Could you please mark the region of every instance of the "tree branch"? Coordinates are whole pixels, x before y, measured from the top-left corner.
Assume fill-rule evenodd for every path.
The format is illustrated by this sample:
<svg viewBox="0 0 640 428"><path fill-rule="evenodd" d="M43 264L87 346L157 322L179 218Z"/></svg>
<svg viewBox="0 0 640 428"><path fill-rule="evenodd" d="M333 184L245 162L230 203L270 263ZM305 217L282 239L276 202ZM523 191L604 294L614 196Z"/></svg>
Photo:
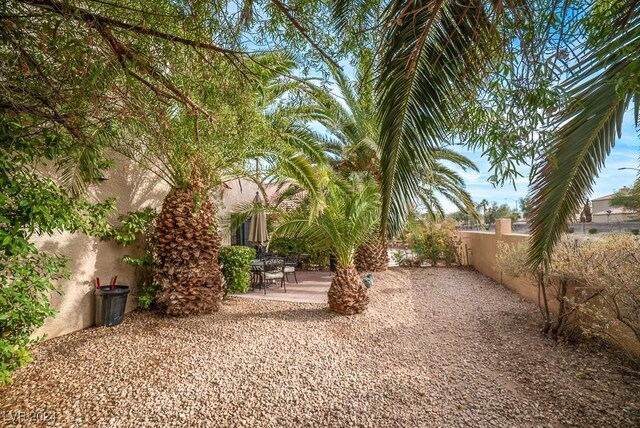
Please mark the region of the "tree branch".
<svg viewBox="0 0 640 428"><path fill-rule="evenodd" d="M318 51L321 55L326 60L332 65L341 70L343 68L329 55L309 36L308 31L304 27L291 13L290 9L286 6L279 0L270 0L276 7L279 10L284 14L287 19L300 33L307 42Z"/></svg>
<svg viewBox="0 0 640 428"><path fill-rule="evenodd" d="M37 7L45 8L63 16L69 16L90 23L96 22L101 24L115 27L140 34L151 36L193 47L214 51L226 55L236 56L239 55L247 55L247 52L227 49L211 43L207 43L189 39L166 33L138 25L128 23L103 16L79 7L73 6L66 2L60 2L53 0L17 0L23 3Z"/></svg>

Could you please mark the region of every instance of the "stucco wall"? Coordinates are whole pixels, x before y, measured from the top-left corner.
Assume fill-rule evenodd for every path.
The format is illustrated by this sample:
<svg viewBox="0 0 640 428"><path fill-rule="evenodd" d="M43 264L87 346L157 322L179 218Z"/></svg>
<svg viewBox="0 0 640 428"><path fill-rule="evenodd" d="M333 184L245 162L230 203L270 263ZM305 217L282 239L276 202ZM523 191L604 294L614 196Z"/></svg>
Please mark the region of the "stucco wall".
<svg viewBox="0 0 640 428"><path fill-rule="evenodd" d="M108 241L104 241L81 234L62 233L49 236L35 237L34 242L39 248L48 252L68 257L72 275L71 279L62 283L63 296L53 294L51 301L53 307L59 311L55 318L48 319L42 327L34 332L34 336L46 335L51 338L92 326L94 322L95 303L94 298L95 277L100 277L103 284L107 283L113 275L118 275L118 283L131 285L131 293L128 299L127 312L136 308L137 286L135 269L122 261L124 255L139 255L141 248L137 246L124 247ZM111 196L117 198L117 209L113 216L114 221L122 214L149 206L159 209L170 187L153 174L144 171L126 159L115 155L116 166L109 172L108 179L90 190L88 198L94 201L103 201ZM236 180L228 183L228 188L224 190L220 203L220 214L223 216L240 202L253 199L257 187L253 182ZM222 244L228 244L229 237L225 235Z"/></svg>
<svg viewBox="0 0 640 428"><path fill-rule="evenodd" d="M33 335L46 334L48 338L55 337L94 325L94 279L99 276L103 284L107 283L113 275L118 275L118 282L132 286L127 305L127 312L136 308L135 269L122 261L124 255L137 255L141 249L135 246L124 247L108 241L104 241L81 234L62 233L49 236L37 237L34 241L39 248L48 252L68 257L72 275L71 279L62 283L63 296L53 294L51 301L53 307L59 311L55 318L49 319ZM118 156L114 156L116 164L109 172L107 180L89 190L88 200L103 201L110 197L116 197L116 209L113 218L115 222L119 215L149 206L159 208L168 190L168 186L153 174L143 171L130 161Z"/></svg>
<svg viewBox="0 0 640 428"><path fill-rule="evenodd" d="M532 279L524 277L512 277L504 273L498 268L496 260L498 242L502 241L510 245L514 245L527 240L529 235L511 233L511 219L499 219L496 223L496 232L459 231L463 246L463 250L465 245L468 253L468 264L473 266L478 271L519 294L531 302L538 303L537 285ZM621 330L616 331L614 327L610 332L614 338L610 342L616 346L622 346L628 351L640 357L640 344L626 331ZM548 298L551 312L557 313L559 303L552 298ZM567 293L568 297L572 295L574 289L570 288Z"/></svg>
<svg viewBox="0 0 640 428"><path fill-rule="evenodd" d="M219 207L219 215L221 219L221 226L225 226L228 221L230 213L238 210L242 204L252 201L255 197L258 187L254 182L244 179L240 179L227 182L222 194L221 203ZM231 245L231 236L227 228L221 231L222 245Z"/></svg>

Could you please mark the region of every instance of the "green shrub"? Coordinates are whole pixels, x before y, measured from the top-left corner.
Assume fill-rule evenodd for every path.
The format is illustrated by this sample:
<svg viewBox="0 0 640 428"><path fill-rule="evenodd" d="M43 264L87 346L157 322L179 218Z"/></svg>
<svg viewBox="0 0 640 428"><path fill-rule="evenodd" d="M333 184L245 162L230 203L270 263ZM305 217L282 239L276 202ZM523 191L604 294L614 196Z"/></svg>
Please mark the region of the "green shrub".
<svg viewBox="0 0 640 428"><path fill-rule="evenodd" d="M256 252L252 247L238 246L227 246L221 248L220 257L220 262L222 266L222 270L226 283L226 292L237 293L245 293L249 290L250 282L250 272L251 262L256 256Z"/></svg>
<svg viewBox="0 0 640 428"><path fill-rule="evenodd" d="M154 208L148 207L138 211L132 211L120 217L121 224L119 228L114 228L109 235L108 238L113 240L117 243L126 246L139 242L141 237L144 244L142 254L138 257L133 257L126 254L123 258L124 262L134 267L138 270L140 281L138 287L140 294L138 298L138 307L145 310L152 308L155 303L160 290L160 286L153 284L155 262L153 257L155 246L154 233L158 213Z"/></svg>
<svg viewBox="0 0 640 428"><path fill-rule="evenodd" d="M11 382L11 376L13 372L31 361L29 347L37 341L30 338L31 333L37 328L42 326L47 318L53 317L56 312L50 305L49 297L52 291L61 294L59 285L51 281L70 278L70 271L66 268L67 259L60 257L51 256L44 253L35 253L24 256L14 257L0 263L0 385Z"/></svg>
<svg viewBox="0 0 640 428"><path fill-rule="evenodd" d="M153 284L142 284L140 287L140 294L138 297L138 307L142 309L147 310L151 308L154 304L161 289L161 287L157 285Z"/></svg>
<svg viewBox="0 0 640 428"><path fill-rule="evenodd" d="M328 266L329 256L330 252L312 248L304 239L296 238L276 238L269 243L269 251L275 252L280 256L285 257L292 253L306 254L305 261L308 265L315 265L322 269Z"/></svg>
<svg viewBox="0 0 640 428"><path fill-rule="evenodd" d="M435 225L427 223L414 228L409 239L412 245L412 251L416 257L416 262L419 264L424 261L428 261L432 266L437 266L439 261L443 261L446 266L451 266L454 262L458 262L458 254L460 242L459 238L455 235L454 230L446 225Z"/></svg>
<svg viewBox="0 0 640 428"><path fill-rule="evenodd" d="M588 233L591 234L596 234L598 232L597 228L590 228L589 230L588 228Z"/></svg>
<svg viewBox="0 0 640 428"><path fill-rule="evenodd" d="M58 281L70 277L66 259L40 250L31 241L32 236L44 236L59 232L81 232L93 236L103 236L110 230L107 217L116 205L111 198L103 203L94 204L80 198L72 196L52 178L37 172L36 165L54 165L61 155L76 159L76 144L69 144L54 133L34 133L31 126L23 128L20 122L0 117L0 385L11 382L11 376L14 371L31 361L29 348L35 341L31 336L34 331L43 325L47 318L53 317L56 312L50 305L51 293L61 293ZM88 160L92 161L92 169L100 170L107 166L97 157L92 156L93 151L89 151Z"/></svg>
<svg viewBox="0 0 640 428"><path fill-rule="evenodd" d="M632 229L630 230L631 234L635 235L639 235L640 231L640 229Z"/></svg>

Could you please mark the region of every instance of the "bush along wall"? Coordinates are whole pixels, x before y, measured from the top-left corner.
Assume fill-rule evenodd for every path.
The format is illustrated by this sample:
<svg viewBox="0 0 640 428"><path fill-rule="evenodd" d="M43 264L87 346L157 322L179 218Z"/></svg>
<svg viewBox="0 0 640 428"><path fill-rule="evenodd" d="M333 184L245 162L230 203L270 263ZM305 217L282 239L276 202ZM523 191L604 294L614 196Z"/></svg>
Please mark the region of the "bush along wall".
<svg viewBox="0 0 640 428"><path fill-rule="evenodd" d="M25 129L18 123L0 117L0 385L10 383L14 371L31 361L30 348L38 339L32 339L31 334L56 312L50 305L50 293L61 293L59 281L69 278L71 274L67 266L67 259L39 250L31 241L32 236L50 235L59 232L80 232L93 236L103 236L110 230L106 219L115 206L113 199L96 205L73 196L52 179L37 173L33 166L45 161L53 162L60 155L66 155L64 148L72 149L75 145L67 145L53 134L41 139L32 136L32 131ZM95 158L95 166L102 168L100 161Z"/></svg>
<svg viewBox="0 0 640 428"><path fill-rule="evenodd" d="M245 293L249 290L250 284L250 274L251 262L256 256L256 250L250 247L240 246L227 246L221 248L220 259L220 263L222 267L222 272L226 282L225 293Z"/></svg>
<svg viewBox="0 0 640 428"><path fill-rule="evenodd" d="M531 272L527 269L528 242L524 241L517 245L499 244L496 264L506 274L513 277L530 277L537 282L540 293L540 304L545 323L542 333L554 335L571 334L578 326L586 336L596 336L606 340L613 340L633 358L633 349L640 345L640 264L637 257L640 252L640 237L627 233L604 234L600 239L588 239L579 244L571 237L566 235L554 251L548 270ZM548 306L552 299L558 302L557 314L552 314ZM568 292L569 286L573 286L574 292Z"/></svg>
<svg viewBox="0 0 640 428"><path fill-rule="evenodd" d="M142 253L137 257L127 255L123 257L123 261L137 269L139 283L138 288L139 293L138 300L138 307L145 310L153 308L157 306L157 298L161 288L153 282L155 262L154 256L155 250L155 242L154 235L158 213L154 208L148 207L141 210L129 212L125 215L120 217L120 227L113 229L108 237L120 245L128 246L142 241L144 245Z"/></svg>

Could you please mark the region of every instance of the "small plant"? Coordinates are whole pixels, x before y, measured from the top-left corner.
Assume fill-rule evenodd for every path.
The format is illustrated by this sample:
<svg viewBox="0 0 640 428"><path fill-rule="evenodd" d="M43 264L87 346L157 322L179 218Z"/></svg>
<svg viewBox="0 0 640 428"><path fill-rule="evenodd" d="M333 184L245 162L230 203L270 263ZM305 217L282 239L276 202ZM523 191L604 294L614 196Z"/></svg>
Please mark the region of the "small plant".
<svg viewBox="0 0 640 428"><path fill-rule="evenodd" d="M155 243L153 239L158 212L150 206L142 210L130 212L120 217L121 224L119 228L114 228L108 237L118 243L125 246L132 245L142 237L144 244L143 252L137 258L126 254L123 258L124 262L138 269L141 279L139 287L140 294L138 298L138 307L145 310L152 308L160 291L160 286L153 284L154 270L155 265L153 256Z"/></svg>
<svg viewBox="0 0 640 428"><path fill-rule="evenodd" d="M588 228L588 233L591 234L596 234L598 232L597 228L590 228L589 230Z"/></svg>
<svg viewBox="0 0 640 428"><path fill-rule="evenodd" d="M631 229L630 231L632 235L639 235L640 231L640 229Z"/></svg>
<svg viewBox="0 0 640 428"><path fill-rule="evenodd" d="M573 234L575 231L576 230L572 227L569 227L567 231L569 234Z"/></svg>
<svg viewBox="0 0 640 428"><path fill-rule="evenodd" d="M256 257L256 253L253 248L241 246L227 246L221 248L220 255L220 263L222 266L222 270L226 283L226 292L237 293L245 293L249 290L250 282L250 273L251 261Z"/></svg>
<svg viewBox="0 0 640 428"><path fill-rule="evenodd" d="M157 297L161 289L160 286L153 284L143 284L140 288L140 293L141 293L138 297L138 307L145 310L151 309L157 299Z"/></svg>
<svg viewBox="0 0 640 428"><path fill-rule="evenodd" d="M404 252L402 251L397 251L397 250L393 252L392 257L395 262L398 266L405 266L406 261L406 257Z"/></svg>

